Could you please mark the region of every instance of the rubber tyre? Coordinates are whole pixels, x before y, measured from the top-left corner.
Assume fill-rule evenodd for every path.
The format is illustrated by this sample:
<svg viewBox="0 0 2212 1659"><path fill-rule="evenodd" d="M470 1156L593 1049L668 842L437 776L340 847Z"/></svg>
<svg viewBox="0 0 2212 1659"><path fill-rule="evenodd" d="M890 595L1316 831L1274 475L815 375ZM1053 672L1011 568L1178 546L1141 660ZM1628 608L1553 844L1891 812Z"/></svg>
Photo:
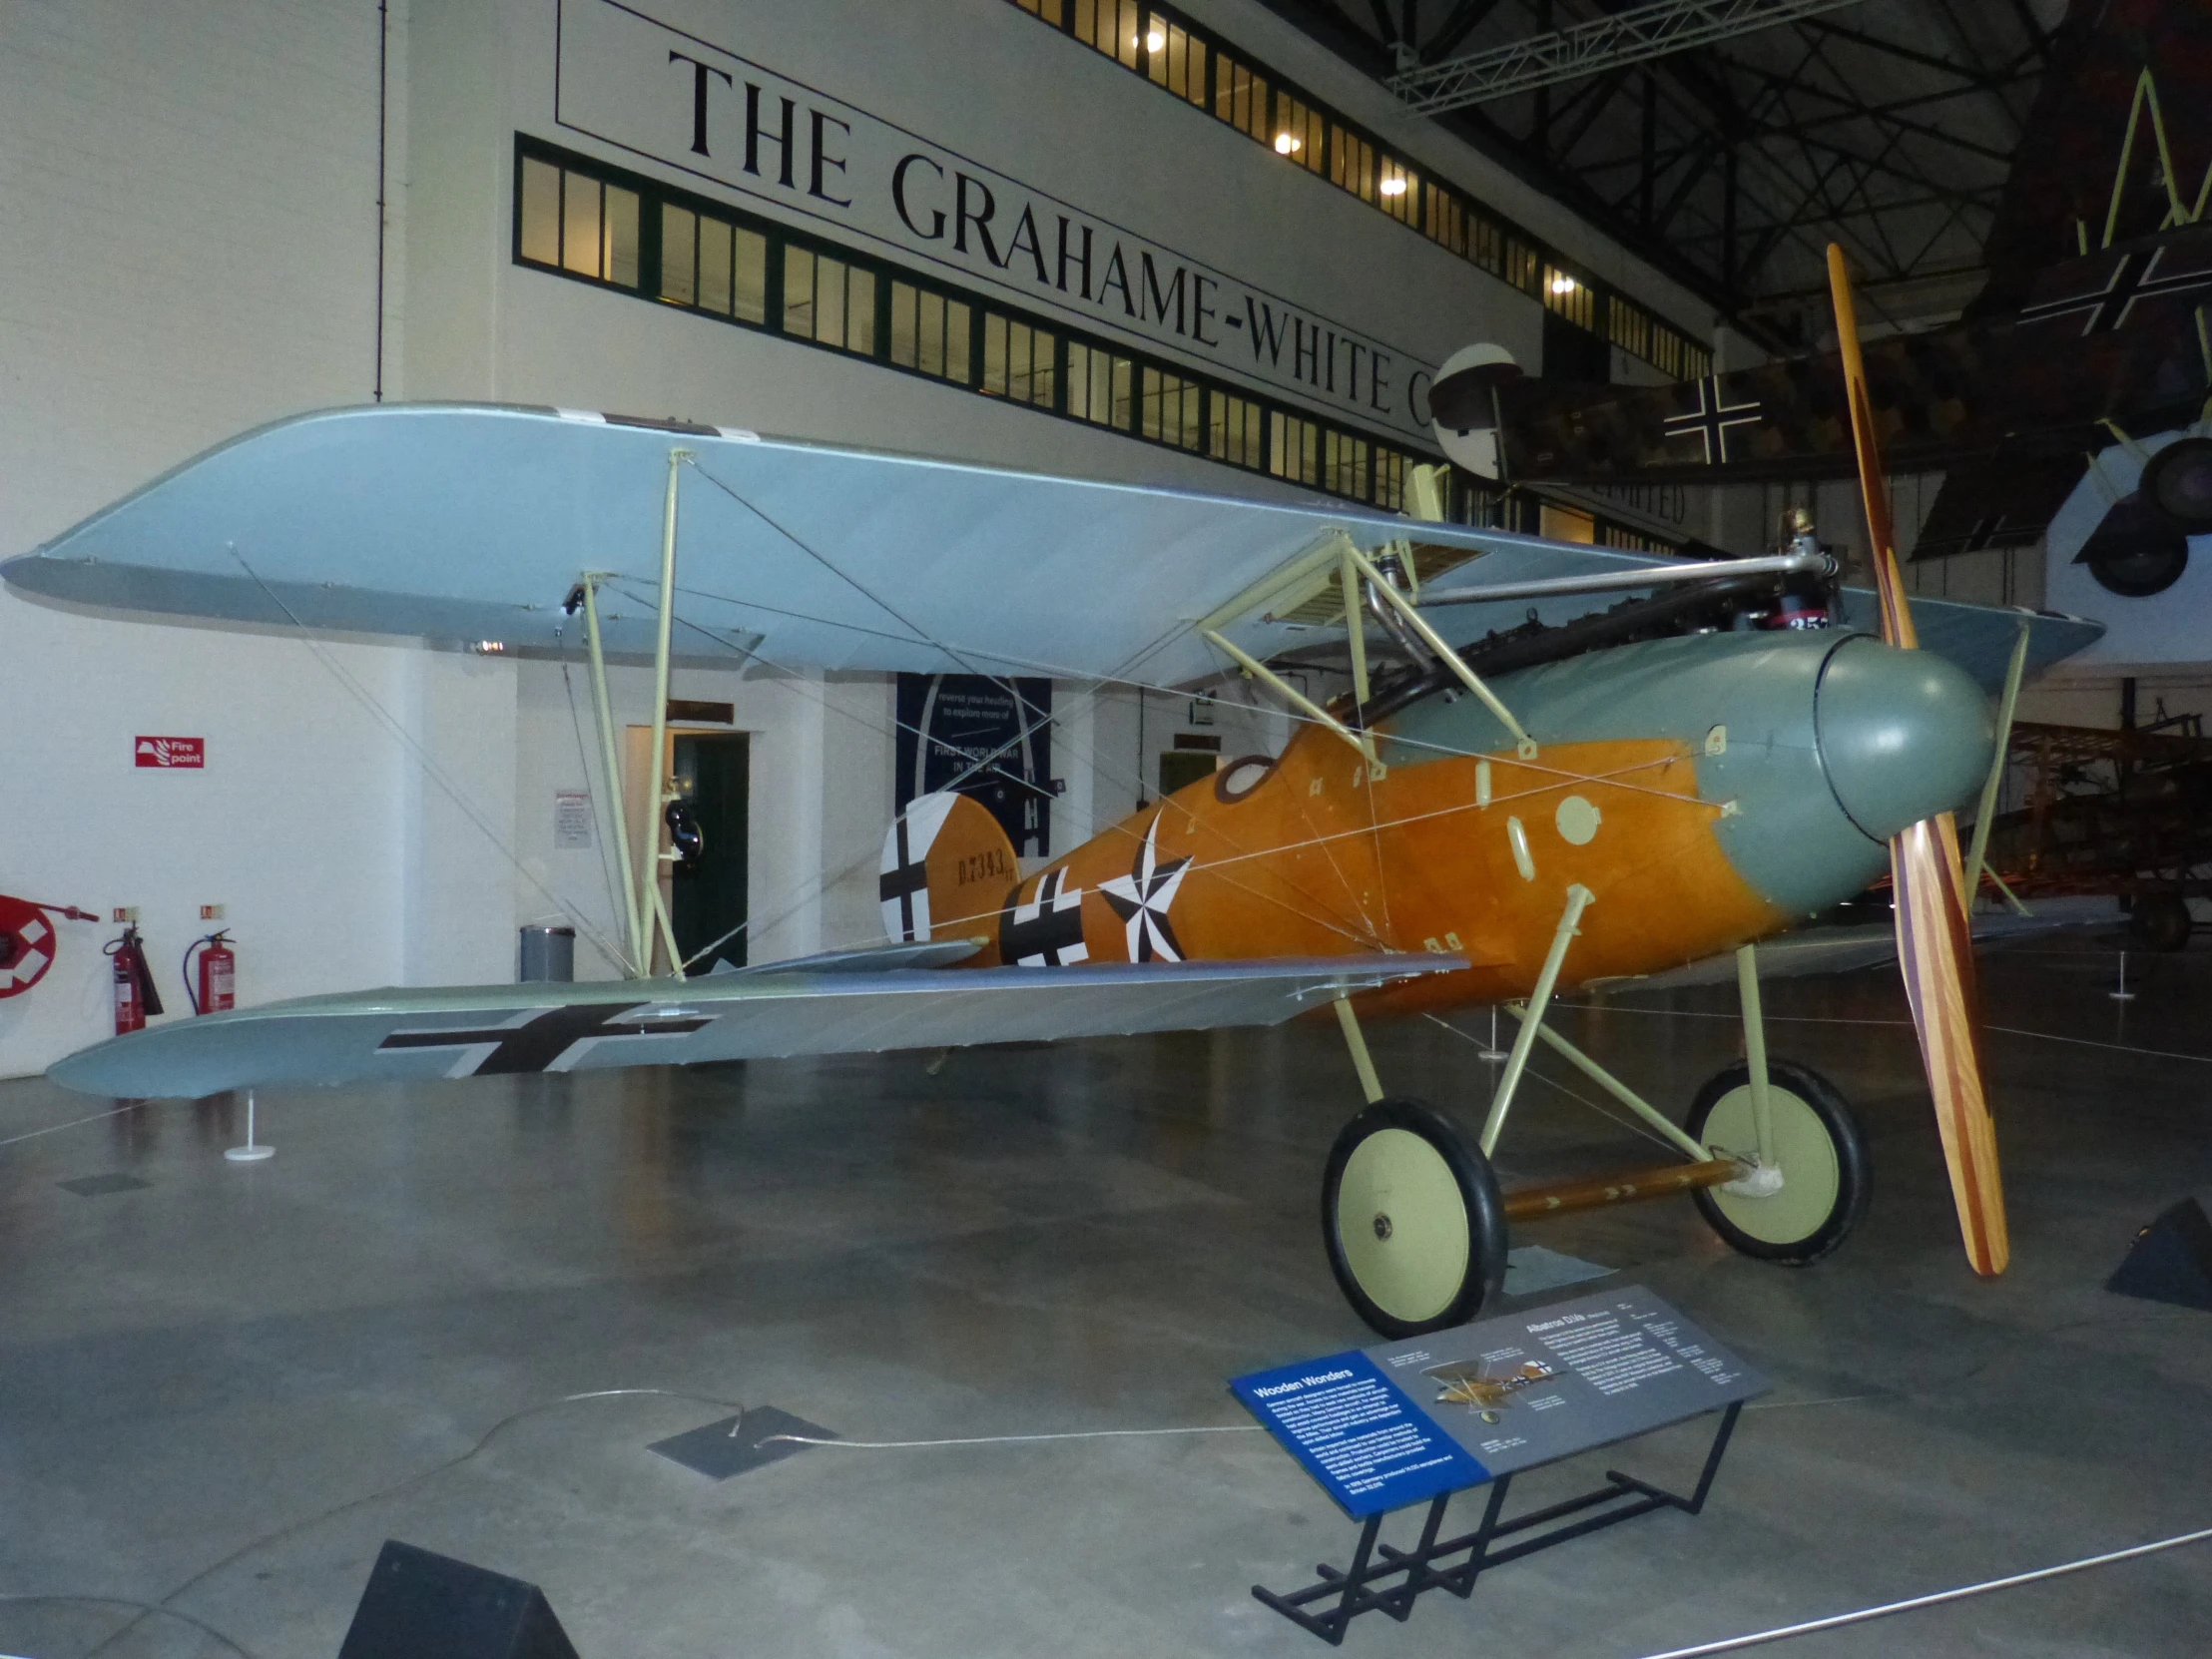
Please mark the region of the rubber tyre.
<svg viewBox="0 0 2212 1659"><path fill-rule="evenodd" d="M2193 919L2185 899L2171 894L2138 896L2130 913L2129 932L2134 941L2150 951L2171 952L2185 949L2193 928Z"/></svg>
<svg viewBox="0 0 2212 1659"><path fill-rule="evenodd" d="M1322 1195L1323 1231L1333 1272L1347 1300L1366 1323L1386 1338L1403 1338L1464 1323L1502 1287L1508 1246L1503 1203L1489 1162L1436 1111L1417 1099L1391 1099L1370 1105L1341 1131L1328 1160Z"/></svg>
<svg viewBox="0 0 2212 1659"><path fill-rule="evenodd" d="M1770 1059L1768 1068L1774 1130L1785 1181L1784 1191L1768 1198L1751 1198L1712 1188L1695 1190L1692 1198L1706 1221L1725 1242L1748 1257L1790 1265L1809 1265L1837 1250L1863 1218L1871 1197L1871 1163L1863 1136L1842 1093L1816 1071L1790 1062ZM1749 1152L1756 1143L1751 1117L1748 1064L1737 1063L1711 1078L1696 1098L1684 1127L1691 1136L1726 1150ZM1793 1165L1797 1168L1796 1192L1792 1192Z"/></svg>

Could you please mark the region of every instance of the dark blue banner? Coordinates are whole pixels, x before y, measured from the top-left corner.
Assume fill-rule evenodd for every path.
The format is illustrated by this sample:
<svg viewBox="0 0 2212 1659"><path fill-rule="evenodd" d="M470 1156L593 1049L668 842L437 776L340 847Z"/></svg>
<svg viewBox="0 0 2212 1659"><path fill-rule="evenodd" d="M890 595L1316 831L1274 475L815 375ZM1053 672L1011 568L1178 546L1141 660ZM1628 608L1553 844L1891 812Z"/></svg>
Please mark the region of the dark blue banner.
<svg viewBox="0 0 2212 1659"><path fill-rule="evenodd" d="M915 797L948 789L972 798L998 818L1018 855L1049 855L1050 803L1061 787L1050 775L1052 681L1042 678L997 679L979 676L899 674L896 687L895 806L901 813Z"/></svg>

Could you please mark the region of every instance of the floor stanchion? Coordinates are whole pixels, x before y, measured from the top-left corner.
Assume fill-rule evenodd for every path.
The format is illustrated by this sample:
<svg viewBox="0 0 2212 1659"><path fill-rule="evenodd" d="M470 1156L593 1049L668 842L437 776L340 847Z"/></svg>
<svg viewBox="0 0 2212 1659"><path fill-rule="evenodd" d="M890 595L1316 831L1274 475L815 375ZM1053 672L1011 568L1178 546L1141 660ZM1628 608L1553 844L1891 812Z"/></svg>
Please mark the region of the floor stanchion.
<svg viewBox="0 0 2212 1659"><path fill-rule="evenodd" d="M246 1142L241 1145L226 1149L224 1156L232 1162L256 1162L274 1157L274 1148L256 1142L256 1105L254 1091L247 1090L248 1117Z"/></svg>

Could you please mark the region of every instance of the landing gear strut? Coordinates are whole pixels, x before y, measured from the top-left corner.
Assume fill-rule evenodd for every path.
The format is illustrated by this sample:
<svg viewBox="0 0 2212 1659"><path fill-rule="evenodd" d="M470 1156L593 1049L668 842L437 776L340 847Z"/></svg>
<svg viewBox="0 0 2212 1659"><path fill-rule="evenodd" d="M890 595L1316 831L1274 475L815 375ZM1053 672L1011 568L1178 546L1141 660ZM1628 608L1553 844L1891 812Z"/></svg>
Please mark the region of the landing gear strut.
<svg viewBox="0 0 2212 1659"><path fill-rule="evenodd" d="M1417 1100L1384 1097L1350 1000L1338 1000L1339 1017L1369 1105L1339 1136L1327 1164L1322 1222L1332 1270L1351 1305L1374 1330L1395 1340L1465 1322L1504 1285L1508 1222L1688 1192L1710 1226L1733 1248L1753 1258L1792 1265L1812 1264L1834 1251L1863 1218L1872 1190L1866 1143L1840 1091L1809 1067L1767 1058L1756 954L1749 945L1737 952L1746 1058L1709 1081L1679 1127L1543 1021L1590 891L1572 887L1545 962L1527 1002L1505 1005L1521 1027L1497 1085L1478 1146L1468 1143L1436 1110ZM1489 1161L1536 1043L1550 1047L1679 1151L1680 1162L1501 1194Z"/></svg>

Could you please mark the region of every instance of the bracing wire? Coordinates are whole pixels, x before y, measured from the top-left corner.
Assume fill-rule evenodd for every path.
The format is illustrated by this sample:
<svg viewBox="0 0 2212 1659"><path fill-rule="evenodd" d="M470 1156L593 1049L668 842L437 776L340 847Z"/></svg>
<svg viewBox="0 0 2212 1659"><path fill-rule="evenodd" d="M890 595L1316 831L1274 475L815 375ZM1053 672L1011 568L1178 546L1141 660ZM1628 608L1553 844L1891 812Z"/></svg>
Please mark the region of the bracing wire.
<svg viewBox="0 0 2212 1659"><path fill-rule="evenodd" d="M812 546L747 497L711 473L692 455L687 460L693 469L786 540L905 628L915 642L942 651L970 673L984 675L985 671L971 663L952 648L936 640L887 601Z"/></svg>
<svg viewBox="0 0 2212 1659"><path fill-rule="evenodd" d="M833 870L821 872L784 908L759 924L765 929L794 913L821 893L863 868L872 859L864 854ZM764 655L754 646L742 646L705 625L688 618L678 617L689 628L742 657L754 661L788 676L796 687L808 684L804 676ZM1348 927L1327 913L1297 911L1293 912L1366 948L1387 949L1387 941L1368 923L1364 929ZM1051 717L1042 716L1025 727L1014 738L989 755L977 760L942 788L957 788L960 783L995 764L999 757L1051 723ZM1123 782L1130 781L1121 771L1118 763L1108 760L1093 746L1076 746L1076 758L1111 776L1120 776ZM756 918L749 917L687 961L687 967L755 926ZM896 735L865 718L840 709L840 713L880 735ZM926 741L926 736L908 724L894 720L893 726L897 732L904 732ZM1103 687L1115 682L1100 680L1093 682L1087 695L1095 699ZM618 588L613 590L641 604L649 603L642 595ZM834 565L824 556L808 548L809 554L827 567L835 570ZM1279 904L1286 902L1275 895L1257 895ZM1309 901L1318 905L1323 902L1313 894L1303 894ZM817 699L827 709L834 706L825 700ZM1140 795L1142 791L1142 778L1135 781ZM959 660L948 648L936 647ZM1245 883L1237 882L1238 887L1250 890ZM1115 826L1127 834L1126 826ZM1262 855L1256 852L1239 857ZM733 493L723 484L726 493ZM1204 863L1200 867L1213 867ZM1351 889L1347 880L1348 895ZM983 676L995 679L1003 677Z"/></svg>
<svg viewBox="0 0 2212 1659"><path fill-rule="evenodd" d="M1647 1655L1645 1659L1695 1659L1777 1642L1820 1631L1841 1628L1931 1606L1938 1605L2157 1553L2212 1539L2212 1527L2041 1568L1786 1626Z"/></svg>
<svg viewBox="0 0 2212 1659"><path fill-rule="evenodd" d="M668 1397L737 1410L741 1421L747 1408L742 1401L671 1388L625 1387L577 1392L514 1410L496 1420L462 1452L364 1493L265 1531L187 1577L154 1602L117 1603L141 1608L139 1615L106 1637L83 1657L96 1659L153 1614L175 1616L217 1635L211 1628L172 1607L174 1602L222 1571L270 1546L335 1518L421 1485L439 1474L472 1461L509 1428L523 1420L572 1404L603 1399L649 1396ZM247 1652L219 1635L237 1652Z"/></svg>
<svg viewBox="0 0 2212 1659"><path fill-rule="evenodd" d="M771 928L834 885L865 868L875 856L871 852L816 874L787 905L767 917L749 917L687 960L687 967L749 931ZM763 655L757 648L740 646L708 626L679 616L685 626L730 650L786 676L794 690L812 685L805 676ZM1325 904L1320 911L1292 911L1298 915L1369 949L1387 949L1386 941L1372 929L1349 928L1326 912ZM995 765L999 757L1052 722L1052 717L1039 717L999 749L975 761L941 788L951 789ZM881 736L903 733L925 740L927 736L908 723L894 719L888 728L819 697L816 702ZM1120 776L1119 763L1108 760L1094 746L1076 745L1075 758L1110 776ZM1280 905L1288 902L1278 895L1261 893L1240 881L1233 884ZM1237 854L1231 862L1258 856L1269 849ZM1100 693L1101 681L1084 694L1095 699ZM1310 903L1323 905L1318 896L1303 893ZM1114 827L1135 839L1134 832L1119 824ZM628 594L631 599L644 603L642 595ZM1219 859L1197 867L1215 867Z"/></svg>
<svg viewBox="0 0 2212 1659"><path fill-rule="evenodd" d="M739 491L698 464L696 457L690 463L703 477L766 524L786 541L860 594L907 630L918 643L925 644L972 672L982 672L963 655L944 643L934 640L918 625L830 559L749 500ZM1532 794L1558 788L1570 783L1603 784L1676 803L1713 809L1711 804L1700 801L1697 797L1625 782L1628 773L1667 764L1668 758L1629 768L1618 769L1611 775L1592 775L1543 765L1533 761L1516 758L1514 764L1526 767L1553 780L1551 784L1515 794ZM1385 947L1388 922L1386 891L1384 899L1384 922L1381 931L1358 902L1349 879L1330 851L1331 863L1360 916L1360 929L1348 928L1331 918L1320 916L1307 917L1344 936ZM1383 830L1397 827L1399 821L1378 822L1373 811L1373 777L1370 773L1366 778L1371 807L1369 824L1328 837L1315 836L1309 841L1237 855L1241 857L1256 857L1297 850L1301 846L1352 835L1368 836L1376 841L1379 867L1381 862L1381 840ZM833 872L825 872L776 917L779 921L810 901L814 896L859 869L866 860L855 859ZM1142 682L1129 682L1118 679L1119 670L1105 677L1073 674L1063 667L1039 663L1030 666L1048 675L1092 683L1094 697L1098 688L1110 684L1132 684L1141 697L1147 689L1170 691L1174 688L1149 687ZM755 649L740 647L700 624L684 619L689 626L744 656L776 666ZM1187 624L1179 624L1133 655L1123 667L1132 667L1154 653ZM691 959L695 961L717 949L752 926L751 917ZM751 603L695 589L685 589L700 597L743 608ZM1448 746L1409 742L1408 746L1458 757L1462 752ZM1294 710L1289 712L1293 720L1306 725L1320 724ZM1202 869L1218 869L1226 860L1214 859L1193 867ZM1439 816L1443 812L1479 810L1472 802L1461 808L1441 809L1439 813L1419 816ZM1095 754L1090 757L1092 764L1103 770L1116 770ZM1145 790L1141 777L1136 781L1140 800ZM1027 728L1015 742L1025 742L1032 728ZM637 603L647 602L638 594L628 594ZM971 768L963 777L972 775L976 768Z"/></svg>
<svg viewBox="0 0 2212 1659"><path fill-rule="evenodd" d="M424 749L371 693L327 654L288 605L233 547L233 557L286 618L329 673L408 750L424 773L532 887L568 917L606 958L619 963L624 960L589 917L555 891L526 866L510 844L469 802ZM904 637L822 618L803 618L817 623L894 641L924 644L968 671L992 679L1004 675L989 675L958 649L935 639L890 601L856 578L691 456L687 462L699 475L774 531L777 535L854 591L906 632ZM1127 685L1142 695L1149 689L1175 694L1174 687L1150 687L1127 676L1190 626L1186 622L1171 625L1105 676L1073 673L1063 665L1007 662L1006 668L1025 668L1047 676L1091 683L1090 695L1095 698L1108 686ZM1366 779L1370 803L1369 823L1357 829L1280 847L1269 847L1209 861L1200 867L1217 868L1226 863L1288 851L1353 834L1375 838L1380 862L1382 833L1401 821L1380 821L1374 811L1374 778ZM1603 779L1523 761L1516 763L1554 778L1553 789L1567 783L1606 783L1669 800L1699 805L1695 798L1621 782L1620 777ZM1383 923L1381 931L1355 899L1360 925L1350 929L1329 915L1310 915L1306 918L1364 944L1383 944L1389 926L1385 893ZM823 871L803 893L773 919L782 920L830 886L859 869L868 860L856 859L834 872ZM1040 719L995 753L972 763L949 788L992 766L1009 749L1028 740L1045 721ZM759 924L751 917L688 959L681 965L686 969ZM799 618L802 614L688 588L680 588L703 599ZM741 647L686 617L685 623L743 657L778 666L755 650ZM1397 739L1406 746L1454 757L1461 752L1450 746ZM563 664L564 681L581 752L582 735L567 665ZM1327 854L1349 896L1353 896L1351 882L1331 851ZM1293 726L1318 724L1294 709L1286 713ZM1094 753L1088 760L1101 771L1111 773L1119 770ZM603 844L600 850L603 876L612 884ZM1139 800L1146 793L1142 776L1134 781ZM633 593L627 596L643 604L642 597ZM1309 902L1320 902L1309 893Z"/></svg>
<svg viewBox="0 0 2212 1659"><path fill-rule="evenodd" d="M1601 1100L1584 1094L1538 1070L1531 1055L1531 1064L1524 1069L1523 1076L1542 1083L1590 1108L1594 1112L1619 1126L1632 1131L1673 1152L1679 1153L1680 1149L1641 1120L1621 1113ZM1435 1013L1425 1011L1423 1017L1471 1045L1481 1048L1482 1042Z"/></svg>
<svg viewBox="0 0 2212 1659"><path fill-rule="evenodd" d="M327 652L286 602L267 583L234 546L230 554L264 594L283 613L316 660L384 727L414 759L421 771L519 874L577 927L610 961L623 959L590 918L531 871L510 843L459 790L423 746L379 700Z"/></svg>
<svg viewBox="0 0 2212 1659"><path fill-rule="evenodd" d="M87 1606L133 1609L136 1616L99 1646L106 1647L126 1630L135 1628L147 1618L157 1616L176 1620L200 1632L224 1648L246 1659L260 1659L255 1651L212 1624L176 1609L131 1598L101 1594L48 1592L44 1593L0 1593L0 1604Z"/></svg>
<svg viewBox="0 0 2212 1659"><path fill-rule="evenodd" d="M810 699L827 712L835 712L879 736L893 736L902 731L928 742L926 734L895 718L889 729L807 689L814 684L802 673L770 659L754 647L740 646L706 625L678 615L675 620L747 660L754 661L786 677L787 687ZM750 916L687 958L681 966L686 969L716 953L732 941L757 929L770 929L841 881L865 868L875 857L871 851L832 869L819 871L784 908L765 918ZM1047 715L1022 728L1013 739L985 757L977 758L940 789L951 789L996 766L1000 758L1052 723ZM631 599L644 603L642 596L626 592Z"/></svg>

